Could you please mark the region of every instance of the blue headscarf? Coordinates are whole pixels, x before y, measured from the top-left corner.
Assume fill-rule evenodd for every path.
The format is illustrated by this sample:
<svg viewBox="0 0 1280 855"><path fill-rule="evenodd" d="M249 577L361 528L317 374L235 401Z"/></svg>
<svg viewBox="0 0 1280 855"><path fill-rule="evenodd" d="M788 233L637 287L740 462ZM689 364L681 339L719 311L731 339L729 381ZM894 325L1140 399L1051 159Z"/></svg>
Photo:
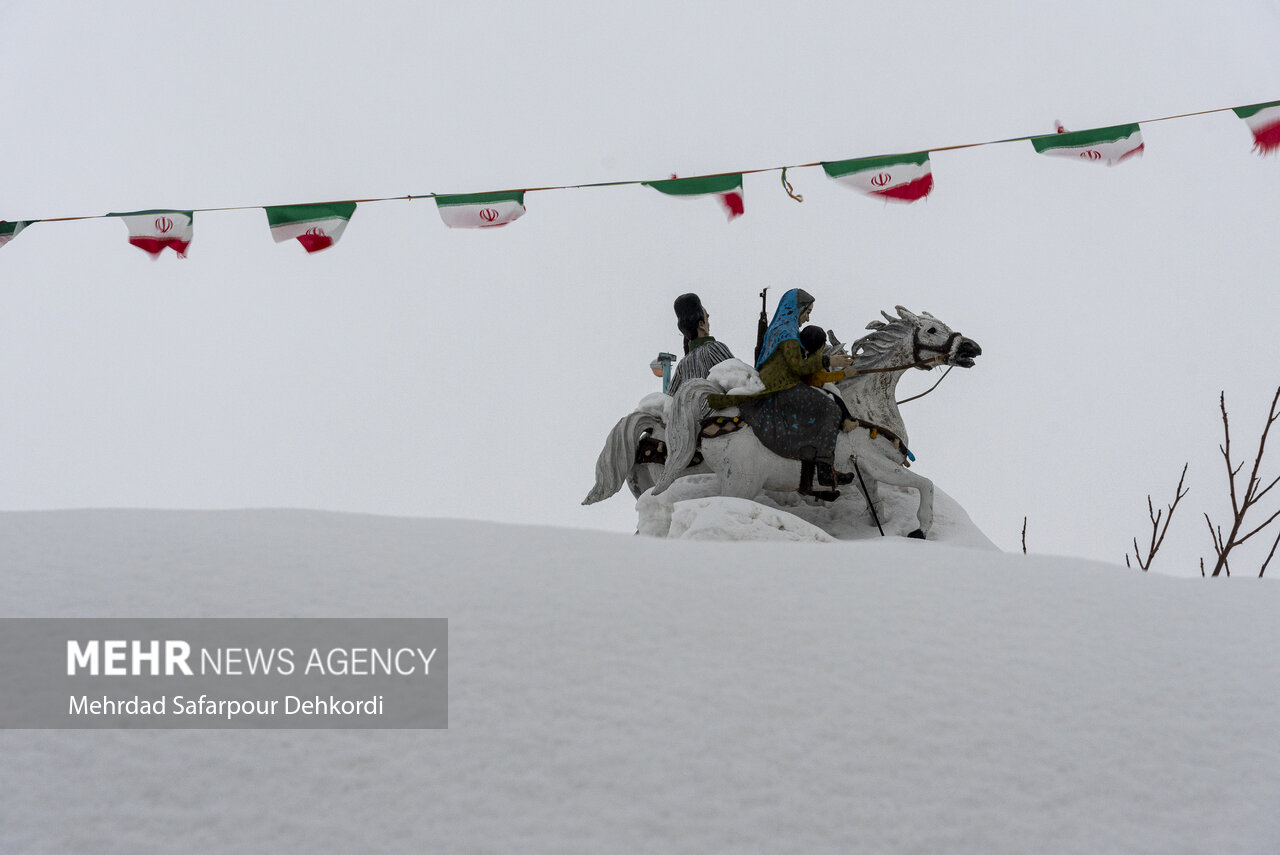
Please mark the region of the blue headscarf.
<svg viewBox="0 0 1280 855"><path fill-rule="evenodd" d="M773 318L765 334L758 359L755 366L757 371L783 342L789 340L799 341L799 319L804 307L813 303L813 298L801 289L791 289L783 295Z"/></svg>

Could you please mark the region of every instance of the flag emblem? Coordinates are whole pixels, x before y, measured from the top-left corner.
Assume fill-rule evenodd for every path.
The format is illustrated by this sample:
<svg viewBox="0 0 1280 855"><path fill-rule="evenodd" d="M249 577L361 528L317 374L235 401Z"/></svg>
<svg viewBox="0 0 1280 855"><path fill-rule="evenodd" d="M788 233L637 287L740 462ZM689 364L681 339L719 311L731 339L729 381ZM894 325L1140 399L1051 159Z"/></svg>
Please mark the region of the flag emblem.
<svg viewBox="0 0 1280 855"><path fill-rule="evenodd" d="M1031 141L1036 152L1050 156L1068 157L1089 162L1101 162L1110 166L1143 155L1144 145L1139 124L1124 125L1073 132L1060 131L1054 134L1032 138Z"/></svg>
<svg viewBox="0 0 1280 855"><path fill-rule="evenodd" d="M914 154L883 156L822 163L824 170L829 177L866 195L897 202L908 203L916 201L927 196L933 188L933 179L928 151Z"/></svg>
<svg viewBox="0 0 1280 855"><path fill-rule="evenodd" d="M357 206L355 202L341 202L300 205L276 206L265 208L273 240L278 243L294 239L310 254L333 246L343 234Z"/></svg>
<svg viewBox="0 0 1280 855"><path fill-rule="evenodd" d="M442 220L449 228L496 228L510 223L527 213L523 201L524 191L436 196L435 201Z"/></svg>
<svg viewBox="0 0 1280 855"><path fill-rule="evenodd" d="M129 243L156 258L167 248L172 249L179 258L184 258L193 236L193 212L153 210L121 214L108 214L120 218L125 224L129 233Z"/></svg>

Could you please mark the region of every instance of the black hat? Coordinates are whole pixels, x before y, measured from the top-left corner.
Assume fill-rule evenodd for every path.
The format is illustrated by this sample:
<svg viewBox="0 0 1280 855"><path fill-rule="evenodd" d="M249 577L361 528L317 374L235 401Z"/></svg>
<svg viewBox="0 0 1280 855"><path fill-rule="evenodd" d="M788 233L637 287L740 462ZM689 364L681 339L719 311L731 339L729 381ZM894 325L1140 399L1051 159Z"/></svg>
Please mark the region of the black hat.
<svg viewBox="0 0 1280 855"><path fill-rule="evenodd" d="M674 309L677 319L677 327L687 341L697 337L697 329L704 319L704 309L697 294L693 293L679 295L674 302Z"/></svg>

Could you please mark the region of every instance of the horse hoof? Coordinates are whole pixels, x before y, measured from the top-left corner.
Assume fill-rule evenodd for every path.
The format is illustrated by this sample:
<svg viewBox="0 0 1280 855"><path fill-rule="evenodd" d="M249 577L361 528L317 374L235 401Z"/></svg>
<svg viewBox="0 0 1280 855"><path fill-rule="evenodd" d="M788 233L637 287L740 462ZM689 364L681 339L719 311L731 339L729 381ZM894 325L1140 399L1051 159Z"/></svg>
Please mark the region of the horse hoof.
<svg viewBox="0 0 1280 855"><path fill-rule="evenodd" d="M926 539L924 532L919 528L906 535L910 538L922 539Z"/></svg>

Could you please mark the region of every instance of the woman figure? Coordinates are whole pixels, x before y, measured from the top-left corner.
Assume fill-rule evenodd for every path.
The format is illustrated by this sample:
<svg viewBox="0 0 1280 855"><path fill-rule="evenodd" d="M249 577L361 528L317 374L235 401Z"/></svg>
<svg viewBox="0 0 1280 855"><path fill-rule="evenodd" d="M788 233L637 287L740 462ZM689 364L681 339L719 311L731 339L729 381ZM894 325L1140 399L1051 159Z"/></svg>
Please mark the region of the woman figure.
<svg viewBox="0 0 1280 855"><path fill-rule="evenodd" d="M837 370L830 380L844 379L851 358L841 353L826 358L819 349L806 356L800 341L800 326L808 320L814 298L802 289L792 289L784 294L764 337L756 367L765 390L752 396L709 395L706 401L714 410L737 405L742 416L765 447L781 456L802 461L799 492L828 500L838 498L837 485L851 482L853 474L837 473L834 466L835 443L843 421L840 408L830 396L804 381L815 372ZM815 492L813 485L815 470L820 484L833 489Z"/></svg>
<svg viewBox="0 0 1280 855"><path fill-rule="evenodd" d="M710 335L709 314L695 293L686 293L675 299L674 307L678 328L684 337L684 356L675 367L667 390L668 394L674 395L682 382L689 379L705 379L714 365L734 357L726 345L718 342Z"/></svg>

